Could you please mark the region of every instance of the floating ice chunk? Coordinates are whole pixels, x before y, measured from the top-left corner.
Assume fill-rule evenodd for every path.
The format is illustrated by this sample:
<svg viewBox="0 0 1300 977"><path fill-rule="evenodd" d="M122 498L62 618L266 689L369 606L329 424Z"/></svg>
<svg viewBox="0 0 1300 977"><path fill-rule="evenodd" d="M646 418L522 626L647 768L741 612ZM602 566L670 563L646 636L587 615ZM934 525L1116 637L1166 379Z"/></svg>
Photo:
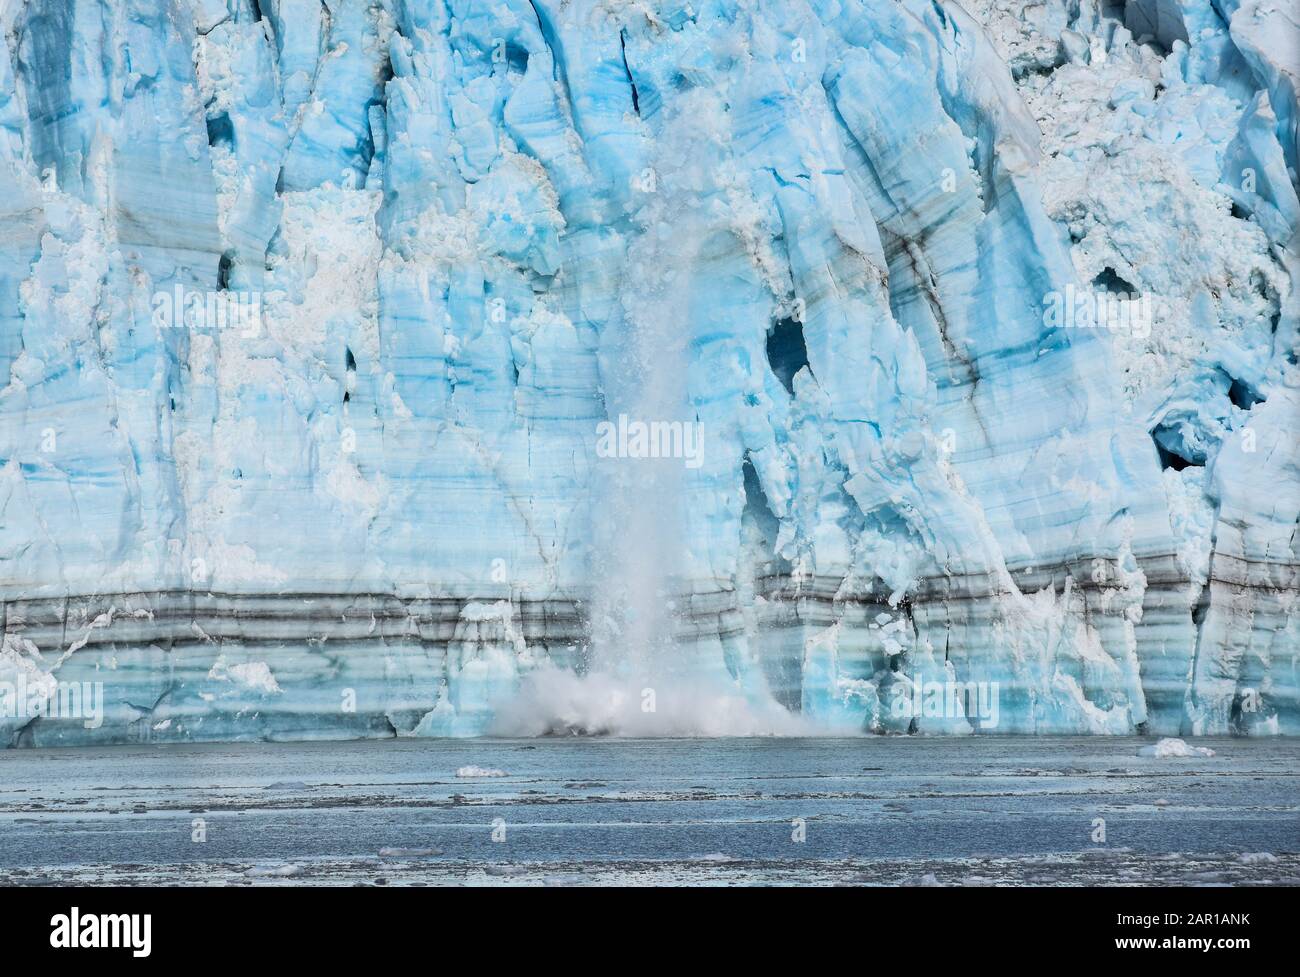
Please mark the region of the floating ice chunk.
<svg viewBox="0 0 1300 977"><path fill-rule="evenodd" d="M286 863L284 864L252 867L243 873L246 877L266 877L270 878L283 877L291 877L300 874L302 868L293 864Z"/></svg>
<svg viewBox="0 0 1300 977"><path fill-rule="evenodd" d="M504 771L499 769L485 768L474 765L466 765L457 769L456 774L457 778L482 778L505 777L509 775Z"/></svg>
<svg viewBox="0 0 1300 977"><path fill-rule="evenodd" d="M528 871L527 867L514 865L489 865L484 868L485 873L492 876L511 877L526 875Z"/></svg>
<svg viewBox="0 0 1300 977"><path fill-rule="evenodd" d="M1137 754L1144 757L1168 758L1212 757L1216 753L1210 748L1189 746L1184 740L1177 738L1163 738L1153 746L1142 747Z"/></svg>
<svg viewBox="0 0 1300 977"><path fill-rule="evenodd" d="M1238 856L1238 860L1243 863L1249 864L1262 863L1275 863L1279 861L1277 856L1268 852L1254 852L1252 853L1242 853Z"/></svg>

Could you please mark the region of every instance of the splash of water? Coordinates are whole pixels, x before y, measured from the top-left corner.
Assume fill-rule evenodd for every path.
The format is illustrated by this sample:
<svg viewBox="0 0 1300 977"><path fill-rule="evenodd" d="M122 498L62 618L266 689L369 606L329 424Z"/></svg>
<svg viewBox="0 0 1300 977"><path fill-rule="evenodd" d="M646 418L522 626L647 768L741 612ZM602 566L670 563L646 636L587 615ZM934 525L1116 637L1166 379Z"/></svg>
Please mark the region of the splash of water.
<svg viewBox="0 0 1300 977"><path fill-rule="evenodd" d="M637 677L603 669L581 675L551 665L529 674L507 706L498 709L488 735L512 737L587 735L666 738L830 735L830 731L815 727L802 717L791 714L772 700L754 699L724 680L706 681L683 677Z"/></svg>

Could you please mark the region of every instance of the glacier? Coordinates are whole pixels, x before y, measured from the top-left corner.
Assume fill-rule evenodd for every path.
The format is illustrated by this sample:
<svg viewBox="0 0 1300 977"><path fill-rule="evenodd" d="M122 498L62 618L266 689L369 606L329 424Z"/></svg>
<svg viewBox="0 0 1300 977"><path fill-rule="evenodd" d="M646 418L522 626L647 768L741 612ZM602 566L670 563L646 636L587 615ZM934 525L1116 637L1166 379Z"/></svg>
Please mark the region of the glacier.
<svg viewBox="0 0 1300 977"><path fill-rule="evenodd" d="M1300 734L1300 180L1300 12L1278 0L11 0L0 6L0 741L13 745L600 732L653 735L850 732ZM996 724L976 712L979 690L997 694ZM968 689L931 710L923 690Z"/></svg>

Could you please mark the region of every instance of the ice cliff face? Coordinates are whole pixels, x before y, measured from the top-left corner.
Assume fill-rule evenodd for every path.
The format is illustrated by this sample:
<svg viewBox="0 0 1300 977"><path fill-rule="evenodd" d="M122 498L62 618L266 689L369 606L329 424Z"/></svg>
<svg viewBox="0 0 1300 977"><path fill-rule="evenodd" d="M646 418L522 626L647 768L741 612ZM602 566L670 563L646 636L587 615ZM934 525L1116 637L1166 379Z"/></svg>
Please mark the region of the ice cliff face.
<svg viewBox="0 0 1300 977"><path fill-rule="evenodd" d="M800 728L938 732L1300 733L1300 366L1297 13L1281 0L970 0L646 0L9 0L0 18L0 587L5 617L0 680L29 693L0 700L0 740L18 743L543 731L554 724L650 732ZM996 722L926 703L925 687L946 681L997 695ZM52 716L61 684L102 692L102 725Z"/></svg>

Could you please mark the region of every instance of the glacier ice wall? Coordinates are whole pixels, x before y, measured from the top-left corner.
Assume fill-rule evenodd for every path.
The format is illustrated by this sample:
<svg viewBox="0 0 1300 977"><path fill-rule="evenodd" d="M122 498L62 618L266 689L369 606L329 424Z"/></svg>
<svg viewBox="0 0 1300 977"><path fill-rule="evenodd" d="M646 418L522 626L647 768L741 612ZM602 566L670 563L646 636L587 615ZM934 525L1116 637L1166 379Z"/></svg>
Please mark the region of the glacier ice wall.
<svg viewBox="0 0 1300 977"><path fill-rule="evenodd" d="M39 706L0 695L0 738L10 743L482 734L532 678L636 661L669 698L708 682L827 730L970 732L976 719L914 707L926 682L972 683L997 689L1000 732L1300 733L1300 544L1297 13L1274 0L793 0L25 0L0 12L0 591L5 625L0 678ZM602 421L698 430L699 453L657 460L601 450ZM60 684L102 688L102 724L54 715Z"/></svg>

